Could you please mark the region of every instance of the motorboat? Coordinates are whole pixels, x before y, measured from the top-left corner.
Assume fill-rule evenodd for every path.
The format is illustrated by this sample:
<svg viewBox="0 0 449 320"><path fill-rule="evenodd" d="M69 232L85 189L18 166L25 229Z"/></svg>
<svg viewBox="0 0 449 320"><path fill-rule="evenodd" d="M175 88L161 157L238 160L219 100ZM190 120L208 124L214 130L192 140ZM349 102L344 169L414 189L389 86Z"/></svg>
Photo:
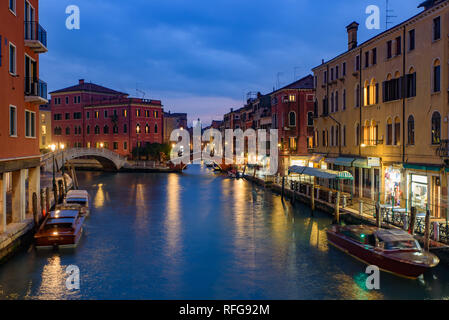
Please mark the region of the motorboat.
<svg viewBox="0 0 449 320"><path fill-rule="evenodd" d="M344 226L334 225L327 230L327 237L329 243L351 256L369 265L374 265L378 267L382 270L403 277L415 279L432 268L438 265L439 259L436 255L424 251L414 237L405 231L398 229L383 229L365 225L354 225Z"/></svg>
<svg viewBox="0 0 449 320"><path fill-rule="evenodd" d="M76 247L81 237L83 230L83 224L85 217L81 215L79 210L54 210L48 215L37 232L34 236L36 247L41 248L50 248L54 247L67 248Z"/></svg>
<svg viewBox="0 0 449 320"><path fill-rule="evenodd" d="M85 190L70 190L67 194L62 205L56 208L59 209L63 209L78 208L80 211L81 215L86 216L90 215L90 198L88 192Z"/></svg>

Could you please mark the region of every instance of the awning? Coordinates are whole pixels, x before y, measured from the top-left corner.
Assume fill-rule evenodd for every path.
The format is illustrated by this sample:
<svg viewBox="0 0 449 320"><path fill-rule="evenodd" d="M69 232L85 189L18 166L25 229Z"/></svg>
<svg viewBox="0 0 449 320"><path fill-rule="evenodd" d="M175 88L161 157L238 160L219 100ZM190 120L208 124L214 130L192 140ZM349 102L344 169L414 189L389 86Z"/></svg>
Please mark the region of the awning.
<svg viewBox="0 0 449 320"><path fill-rule="evenodd" d="M347 167L351 167L353 166L353 162L355 159L353 158L339 157L334 162L335 165L345 166Z"/></svg>
<svg viewBox="0 0 449 320"><path fill-rule="evenodd" d="M339 171L326 170L322 169L314 168L299 166L291 166L293 167L289 167L289 174L293 173L298 174L302 174L316 177L326 179L349 180L353 180L353 178L352 174L346 171L339 172Z"/></svg>
<svg viewBox="0 0 449 320"><path fill-rule="evenodd" d="M372 167L368 165L368 160L366 159L357 159L353 162L352 166L360 168L364 168L368 169Z"/></svg>
<svg viewBox="0 0 449 320"><path fill-rule="evenodd" d="M310 159L310 161L315 162L320 162L324 157L324 155L318 154L314 154Z"/></svg>
<svg viewBox="0 0 449 320"><path fill-rule="evenodd" d="M422 164L412 164L404 163L403 166L404 169L410 169L428 171L440 171L440 166L433 166Z"/></svg>

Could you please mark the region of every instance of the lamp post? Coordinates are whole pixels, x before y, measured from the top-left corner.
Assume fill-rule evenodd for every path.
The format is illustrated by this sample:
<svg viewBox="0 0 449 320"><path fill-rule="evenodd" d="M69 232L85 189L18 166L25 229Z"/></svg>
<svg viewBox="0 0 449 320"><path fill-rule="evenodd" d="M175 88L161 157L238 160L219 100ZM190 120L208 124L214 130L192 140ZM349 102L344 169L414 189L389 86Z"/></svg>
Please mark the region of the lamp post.
<svg viewBox="0 0 449 320"><path fill-rule="evenodd" d="M53 189L55 205L56 205L57 199L56 183L55 172L55 164L56 160L55 159L55 155L56 145L54 144L53 143L50 147L52 151L53 155L53 166L52 164L53 172L53 181L52 179L53 185Z"/></svg>
<svg viewBox="0 0 449 320"><path fill-rule="evenodd" d="M64 193L67 193L67 183L65 177L65 165L64 152L65 146L66 145L62 144L60 146L62 154L61 156L62 160L61 168L62 172L62 174L64 185Z"/></svg>

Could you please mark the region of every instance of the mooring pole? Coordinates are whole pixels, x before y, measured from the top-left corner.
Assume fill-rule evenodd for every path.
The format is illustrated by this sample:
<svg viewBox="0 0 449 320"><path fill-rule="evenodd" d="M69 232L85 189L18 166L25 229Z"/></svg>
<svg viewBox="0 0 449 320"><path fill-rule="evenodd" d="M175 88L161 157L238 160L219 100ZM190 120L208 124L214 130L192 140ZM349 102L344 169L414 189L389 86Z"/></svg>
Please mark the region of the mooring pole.
<svg viewBox="0 0 449 320"><path fill-rule="evenodd" d="M340 191L338 191L337 194L336 202L335 207L335 224L340 224Z"/></svg>
<svg viewBox="0 0 449 320"><path fill-rule="evenodd" d="M415 230L416 218L416 207L411 207L410 219L409 224L409 233L412 235L414 235Z"/></svg>
<svg viewBox="0 0 449 320"><path fill-rule="evenodd" d="M380 207L380 203L378 202L377 201L375 209L376 211L376 224L377 228L381 228L382 226L382 220Z"/></svg>
<svg viewBox="0 0 449 320"><path fill-rule="evenodd" d="M284 200L285 184L285 176L283 176L282 179L282 186L281 195L281 199Z"/></svg>
<svg viewBox="0 0 449 320"><path fill-rule="evenodd" d="M424 237L425 235L424 244L424 249L427 251L429 251L430 247L430 209L427 209L426 211L425 224L425 230Z"/></svg>

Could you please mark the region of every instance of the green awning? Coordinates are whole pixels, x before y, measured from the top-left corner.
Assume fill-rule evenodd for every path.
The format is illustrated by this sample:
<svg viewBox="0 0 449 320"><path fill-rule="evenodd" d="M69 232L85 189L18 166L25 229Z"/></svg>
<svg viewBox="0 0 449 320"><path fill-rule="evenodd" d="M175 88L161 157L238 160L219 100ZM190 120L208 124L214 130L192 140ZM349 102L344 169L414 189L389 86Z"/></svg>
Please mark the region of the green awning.
<svg viewBox="0 0 449 320"><path fill-rule="evenodd" d="M366 159L357 159L353 162L353 166L356 167L360 168L364 168L368 169L371 168L368 164L368 160Z"/></svg>
<svg viewBox="0 0 449 320"><path fill-rule="evenodd" d="M352 167L354 159L355 158L338 157L334 162L335 165L345 166L348 167Z"/></svg>
<svg viewBox="0 0 449 320"><path fill-rule="evenodd" d="M437 166L433 166L421 164L412 164L404 163L403 166L404 169L410 169L428 171L440 171L441 169L441 167Z"/></svg>

